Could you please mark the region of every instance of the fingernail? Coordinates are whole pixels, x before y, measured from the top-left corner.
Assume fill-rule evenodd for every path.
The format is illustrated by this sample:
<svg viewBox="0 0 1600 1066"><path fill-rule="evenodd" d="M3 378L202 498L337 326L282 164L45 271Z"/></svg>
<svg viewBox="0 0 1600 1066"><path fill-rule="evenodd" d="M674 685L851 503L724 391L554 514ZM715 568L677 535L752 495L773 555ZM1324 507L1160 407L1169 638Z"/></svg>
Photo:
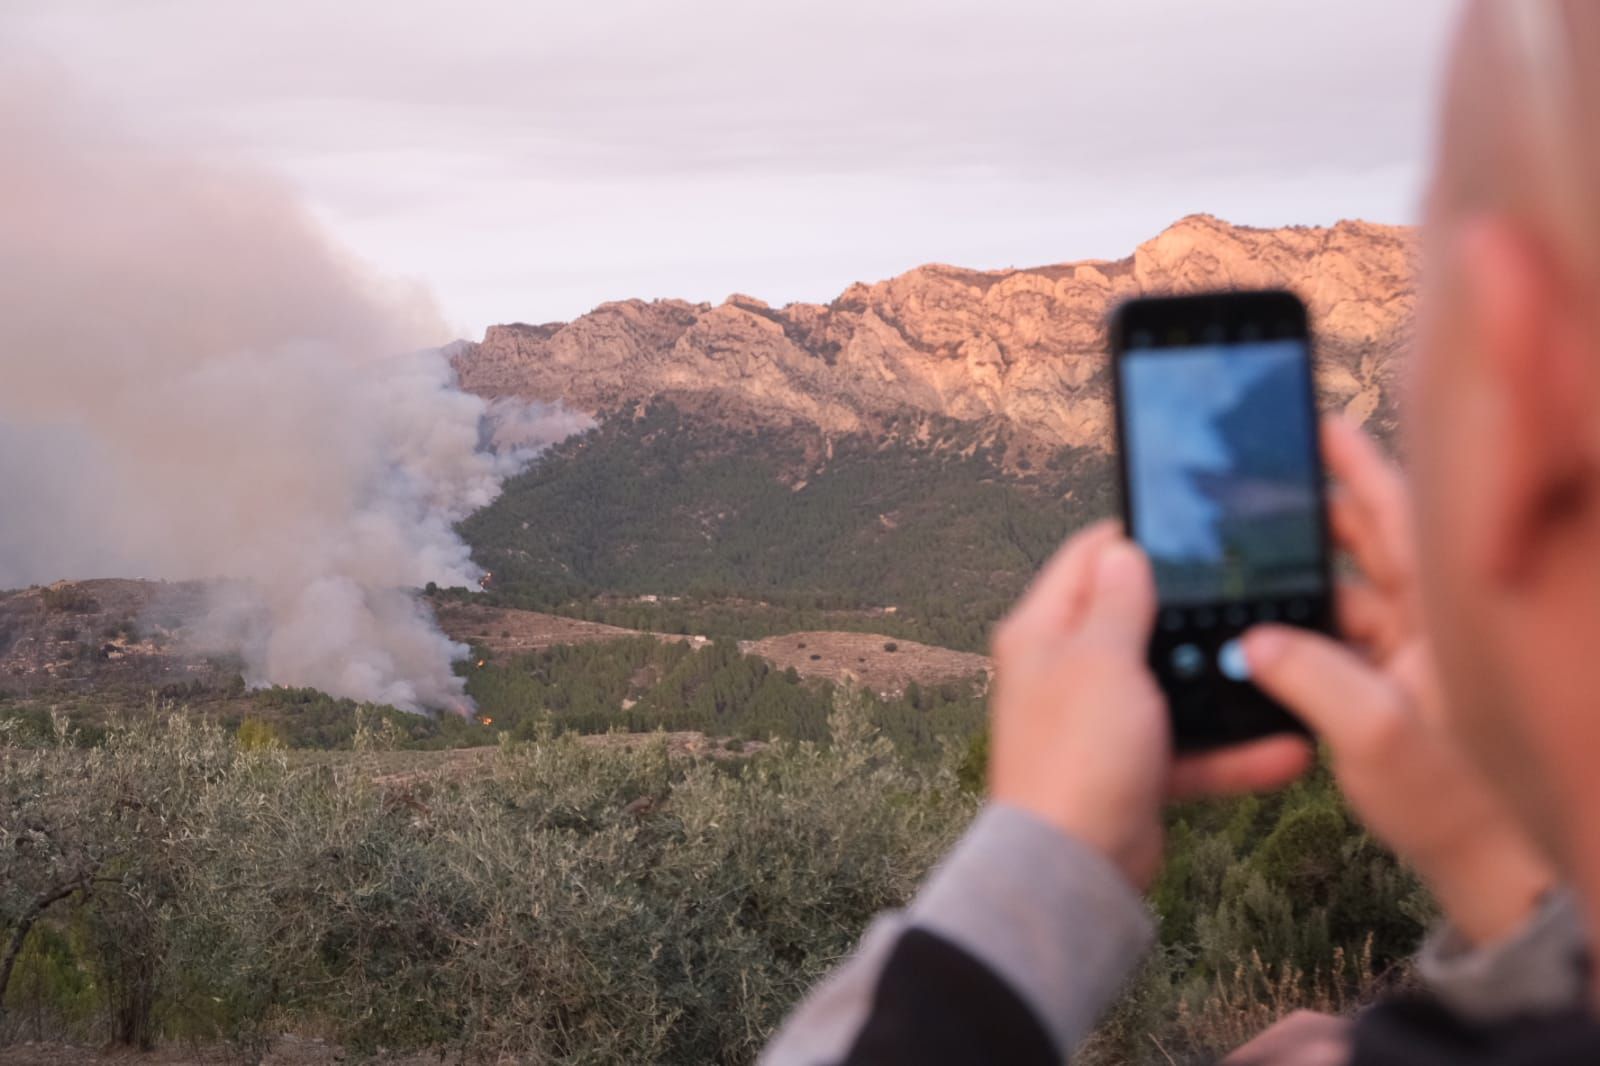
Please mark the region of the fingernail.
<svg viewBox="0 0 1600 1066"><path fill-rule="evenodd" d="M1269 667L1281 657L1288 643L1287 638L1282 631L1273 626L1252 628L1244 637L1244 646L1246 657L1252 672L1259 672Z"/></svg>

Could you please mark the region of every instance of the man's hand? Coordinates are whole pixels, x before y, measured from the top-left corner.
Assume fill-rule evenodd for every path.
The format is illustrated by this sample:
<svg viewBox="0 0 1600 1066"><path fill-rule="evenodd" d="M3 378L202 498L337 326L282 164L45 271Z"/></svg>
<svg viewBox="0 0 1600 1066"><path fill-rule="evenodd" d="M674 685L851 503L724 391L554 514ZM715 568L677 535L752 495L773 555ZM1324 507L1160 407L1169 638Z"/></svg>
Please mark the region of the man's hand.
<svg viewBox="0 0 1600 1066"><path fill-rule="evenodd" d="M1313 633L1285 627L1260 627L1246 636L1245 647L1255 682L1301 717L1328 744L1342 791L1368 827L1416 869L1466 937L1481 944L1514 932L1555 877L1457 746L1441 718L1441 695L1420 617L1419 595L1406 489L1400 474L1358 428L1332 418L1324 427L1324 448L1330 470L1341 485L1329 512L1336 540L1351 553L1364 578L1344 583L1339 590L1340 624L1354 649Z"/></svg>
<svg viewBox="0 0 1600 1066"><path fill-rule="evenodd" d="M1147 666L1147 649L1157 603L1149 561L1112 523L1100 523L1072 537L1044 567L1025 596L997 629L992 647L996 665L989 787L995 800L1032 812L1107 856L1141 889L1148 884L1159 866L1162 843L1160 808L1166 799L1278 787L1305 771L1310 753L1304 741L1284 736L1174 762L1166 702Z"/></svg>

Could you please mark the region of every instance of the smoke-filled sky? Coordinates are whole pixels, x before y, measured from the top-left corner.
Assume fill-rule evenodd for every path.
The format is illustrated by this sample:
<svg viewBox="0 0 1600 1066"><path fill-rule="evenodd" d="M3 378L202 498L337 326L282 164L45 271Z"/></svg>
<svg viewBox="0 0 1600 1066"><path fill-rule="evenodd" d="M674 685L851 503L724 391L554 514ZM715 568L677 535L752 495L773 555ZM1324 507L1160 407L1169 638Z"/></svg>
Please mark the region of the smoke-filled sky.
<svg viewBox="0 0 1600 1066"><path fill-rule="evenodd" d="M1246 224L1327 223L1343 216L1406 222L1415 216L1433 89L1453 0L878 0L589 0L580 4L489 0L281 0L273 4L12 0L0 9L0 68L22 55L54 61L71 81L114 100L141 133L210 157L249 157L288 177L335 236L390 274L426 281L453 333L474 334L493 321L569 318L608 298L670 296L714 300L742 290L776 302L829 299L851 281L886 276L928 260L985 268L1122 254L1179 216L1203 210Z"/></svg>
<svg viewBox="0 0 1600 1066"><path fill-rule="evenodd" d="M443 353L426 347L448 337L427 291L372 270L328 237L288 184L250 166L226 165L128 135L119 101L80 90L59 75L0 66L0 462L0 587L97 577L214 578L207 615L185 619L201 650L239 655L246 682L303 686L413 710L467 707L462 683L450 664L467 650L446 639L412 591L428 583L471 587L481 574L453 525L497 496L503 482L543 445L585 427L585 417L461 393Z"/></svg>

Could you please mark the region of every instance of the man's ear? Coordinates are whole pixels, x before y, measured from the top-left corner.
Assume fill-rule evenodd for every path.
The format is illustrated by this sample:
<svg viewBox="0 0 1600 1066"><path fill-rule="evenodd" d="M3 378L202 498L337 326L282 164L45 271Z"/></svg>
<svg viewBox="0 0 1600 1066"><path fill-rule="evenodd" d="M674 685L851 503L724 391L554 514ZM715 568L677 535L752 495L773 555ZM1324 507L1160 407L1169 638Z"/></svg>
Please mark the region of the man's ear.
<svg viewBox="0 0 1600 1066"><path fill-rule="evenodd" d="M1595 370L1585 346L1587 309L1578 305L1580 290L1567 284L1556 262L1526 228L1508 219L1486 218L1469 222L1461 231L1458 264L1463 269L1480 358L1482 425L1466 431L1488 433L1480 478L1484 524L1479 563L1493 580L1516 585L1535 573L1552 536L1561 532L1576 511L1590 503L1597 457Z"/></svg>

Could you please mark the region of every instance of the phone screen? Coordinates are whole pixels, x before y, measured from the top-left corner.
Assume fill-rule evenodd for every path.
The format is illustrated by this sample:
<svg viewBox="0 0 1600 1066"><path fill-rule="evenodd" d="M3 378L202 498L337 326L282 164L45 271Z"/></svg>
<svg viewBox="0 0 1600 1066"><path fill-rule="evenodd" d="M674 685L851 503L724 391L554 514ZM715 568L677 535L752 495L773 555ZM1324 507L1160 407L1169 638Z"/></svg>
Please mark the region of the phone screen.
<svg viewBox="0 0 1600 1066"><path fill-rule="evenodd" d="M1294 339L1125 350L1119 362L1130 529L1151 559L1162 605L1181 606L1247 601L1289 601L1323 592L1325 577L1316 430L1309 396L1309 361L1305 340Z"/></svg>

